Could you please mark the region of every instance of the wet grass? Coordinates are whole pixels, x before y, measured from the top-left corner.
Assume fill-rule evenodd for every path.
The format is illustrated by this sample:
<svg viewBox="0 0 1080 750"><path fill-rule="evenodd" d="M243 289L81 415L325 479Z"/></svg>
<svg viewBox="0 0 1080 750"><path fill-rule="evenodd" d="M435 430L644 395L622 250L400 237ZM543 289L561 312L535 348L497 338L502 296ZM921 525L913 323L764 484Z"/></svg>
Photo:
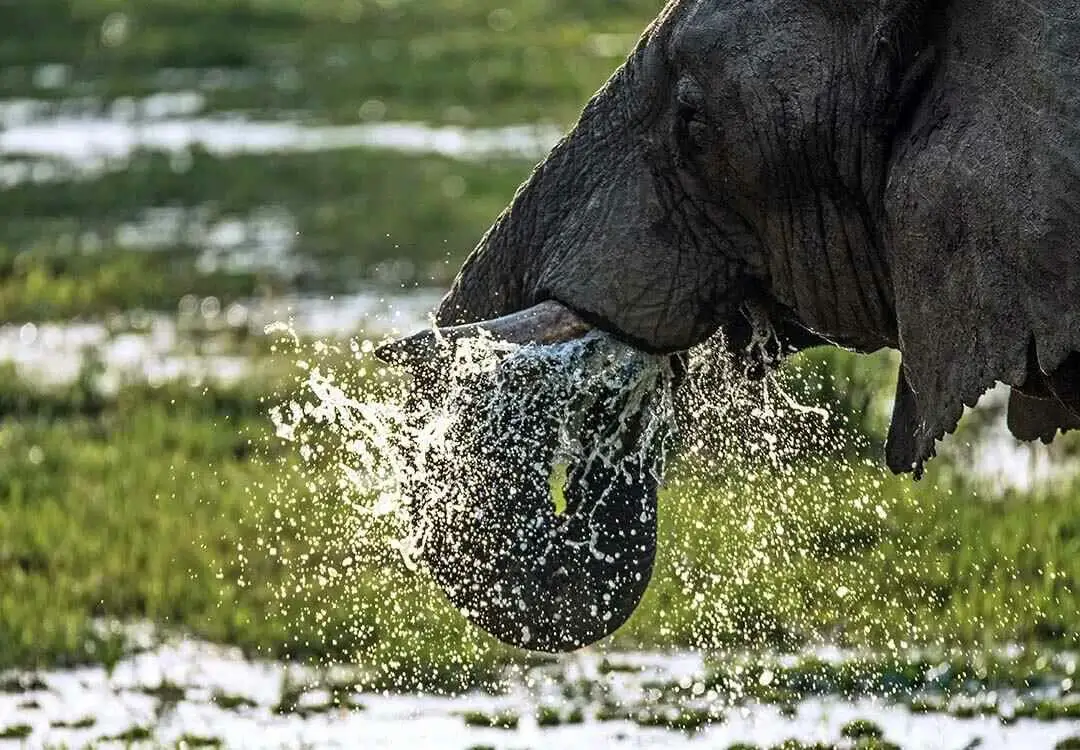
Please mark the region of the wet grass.
<svg viewBox="0 0 1080 750"><path fill-rule="evenodd" d="M96 725L97 721L95 717L89 715L79 719L68 721L54 721L50 723L51 728L64 729L71 729L80 730L92 728Z"/></svg>
<svg viewBox="0 0 1080 750"><path fill-rule="evenodd" d="M85 382L48 392L9 374L0 405L0 667L115 661L124 650L121 636L96 624L99 618L144 619L268 656L357 661L379 667L373 686L462 686L491 678L499 664L520 659L519 653L496 646L469 628L422 576L406 573L388 550L371 554L370 569L354 567L348 587L310 582L282 601L283 584L296 579L287 554L270 555L255 538L280 508L268 502L271 477L288 491L293 448L267 440L267 383L205 388L129 386L108 397ZM619 647L789 648L826 639L844 644L893 650L922 646L975 649L1002 641L1033 645L1022 659L957 662L947 673L955 685L973 674L986 684L1024 684L1055 673L1042 653L1076 646L1080 553L1074 525L1080 514L1080 493L1065 485L1044 497L1007 496L993 503L974 500L958 478L919 484L885 478L877 469L861 468L859 483L875 489L875 503L860 505L841 485L811 511L801 505L748 508L748 477L737 477L745 502L733 505L721 480L707 499L669 494L665 500L657 572L642 607L612 642ZM790 668L743 667L735 674L717 662L709 687L787 702L808 694L911 693L928 686L926 674L941 661L913 662L899 659L869 662L862 672L809 662ZM325 508L281 529L280 545L311 554L312 525L341 523L336 499L328 495ZM729 546L736 532L749 547L788 553L787 559L763 560L750 579L735 574L744 561ZM781 547L744 530L746 519L767 513L772 521L799 531ZM832 542L837 529L860 529L857 543L838 549ZM588 685L570 692L596 700Z"/></svg>
<svg viewBox="0 0 1080 750"><path fill-rule="evenodd" d="M467 726L481 728L490 728L508 730L516 730L520 722L520 717L512 711L503 711L490 713L482 711L468 711L463 714L463 720Z"/></svg>
<svg viewBox="0 0 1080 750"><path fill-rule="evenodd" d="M153 740L153 731L150 727L135 725L114 735L105 736L100 739L103 741L108 741L126 743L133 743Z"/></svg>
<svg viewBox="0 0 1080 750"><path fill-rule="evenodd" d="M223 710L238 711L246 709L254 708L259 704L245 696L232 694L221 692L215 692L211 698L211 702Z"/></svg>
<svg viewBox="0 0 1080 750"><path fill-rule="evenodd" d="M77 98L52 114L109 112L112 98L196 89L207 101L205 112L238 111L260 120L284 118L353 123L378 119L417 119L466 125L546 122L568 127L592 92L602 83L661 4L658 0L599 1L533 0L510 7L493 0L435 0L429 3L358 3L339 0L210 0L193 4L162 0L42 0L36 4L0 0L8 31L0 36L0 86L8 97ZM399 284L445 283L530 170L533 159L462 162L431 156L409 157L362 149L317 153L218 158L198 148L182 159L144 152L100 176L73 178L59 160L38 165L61 176L60 180L30 180L6 189L0 212L0 320L35 320L94 315L129 306L168 310L185 293L231 297L281 290L332 292L363 279ZM254 269L228 267L195 269L202 230L221 219L254 223L270 214L284 218L284 230L293 234L291 256ZM149 217L152 208L182 213L179 230L148 259L118 247L118 228ZM254 239L245 249L265 258L268 248Z"/></svg>
<svg viewBox="0 0 1080 750"><path fill-rule="evenodd" d="M178 739L177 744L178 748L214 748L221 747L225 744L220 738L193 734L184 734Z"/></svg>
<svg viewBox="0 0 1080 750"><path fill-rule="evenodd" d="M357 689L453 691L497 683L505 667L544 662L496 644L465 624L424 577L405 571L398 556L384 548L364 549L351 566L314 542L336 533L348 508L332 493L314 498L295 469L295 449L270 439L267 408L289 363L270 359L262 339L235 345L267 366L259 379L227 387L125 385L116 395L98 391L91 371L72 386L50 390L0 371L0 672L99 662L111 668L131 648L121 631L101 623L143 621L239 647L248 655L359 665L360 675L345 682L283 684L275 710L300 716L361 708L352 701ZM1080 485L1064 483L988 501L940 462L921 485L886 477L877 465L876 447L782 469L720 471L704 488L675 485L662 498L661 546L654 583L633 619L606 648L701 647L711 654L701 680L689 685L657 682L641 705L622 705L610 699L603 679L564 680L565 705L540 707L535 718L542 728L589 721L625 721L689 734L723 717L702 706L702 696L736 705L754 700L789 710L807 696L883 697L953 718L1080 719L1074 663L1062 665L1049 657L1080 646ZM492 0L356 3L342 0L1 0L0 84L6 96L92 97L78 106L108 113L111 99L195 88L206 98L208 112L242 111L257 120L283 117L342 123L414 119L463 125L572 121L662 3L659 0ZM446 282L530 169L529 159L481 162L348 149L329 153L218 157L196 148L188 159L139 152L123 169L92 179L33 184L6 189L0 203L0 322L97 318L138 309L174 311L182 295L214 296L222 302L289 292L328 294L374 279L390 286ZM815 354L828 377L805 372L792 381L799 396L843 404L833 414L880 445L884 423L874 404L895 366L882 360ZM208 264L203 242L186 230L270 217L295 233L286 259L247 268L228 253ZM147 208L168 208L182 217L180 232L154 252L121 248L118 231L149 216ZM814 658L772 664L770 655L742 664L733 656L826 642L889 653L835 666ZM869 722L852 722L834 744L776 747L895 748ZM470 726L517 728L520 717L504 712L465 714ZM0 693L46 689L31 673L0 674ZM314 504L281 521L271 493L291 493ZM211 700L222 710L251 711L258 707L246 696L216 693ZM183 688L166 683L148 688L164 709L185 698ZM150 738L150 728L135 726L112 739L133 744ZM635 671L612 655L600 664L601 675ZM26 739L29 725L0 726L0 739ZM185 735L176 746L218 746L218 738ZM348 580L319 581L326 557ZM54 728L91 729L94 716L54 723ZM1019 655L993 656L1001 643L1022 644ZM844 387L848 378L876 383L861 390Z"/></svg>
<svg viewBox="0 0 1080 750"><path fill-rule="evenodd" d="M0 249L0 323L36 322L84 318L97 319L135 309L175 312L185 290L198 289L203 296L213 296L227 305L231 301L271 295L285 287L270 274L262 275L244 272L200 272L192 254L154 254L126 251L81 255L63 255L39 251L8 253Z"/></svg>

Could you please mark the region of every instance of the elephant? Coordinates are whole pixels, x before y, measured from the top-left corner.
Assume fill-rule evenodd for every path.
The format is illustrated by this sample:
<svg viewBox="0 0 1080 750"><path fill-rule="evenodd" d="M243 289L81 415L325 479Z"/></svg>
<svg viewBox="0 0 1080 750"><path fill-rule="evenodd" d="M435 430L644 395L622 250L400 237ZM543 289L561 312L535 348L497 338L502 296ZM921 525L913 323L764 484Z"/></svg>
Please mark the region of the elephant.
<svg viewBox="0 0 1080 750"><path fill-rule="evenodd" d="M435 314L438 328L383 346L378 355L394 363L423 362L433 338L489 334L515 342L565 342L597 328L644 352L676 358L720 331L737 353L763 324L786 353L823 344L865 353L891 347L901 360L884 459L893 472L919 475L963 413L997 382L1012 388L1006 421L1017 439L1051 441L1059 431L1080 428L1080 6L1072 0L670 0L566 135L538 165L468 257ZM451 529L425 557L437 580L470 620L512 645L547 651L575 650L614 632L634 611L651 571L656 525L635 519L637 503L656 504L656 482L646 480L619 488L600 521L611 545L606 564L574 558L554 571L544 564L566 540L567 518L543 510L547 487L517 488L533 500L490 505L473 522ZM537 532L467 562L447 549L467 548L487 526L512 523L523 506L543 515ZM597 502L597 481L571 472L568 493L583 483L577 510Z"/></svg>

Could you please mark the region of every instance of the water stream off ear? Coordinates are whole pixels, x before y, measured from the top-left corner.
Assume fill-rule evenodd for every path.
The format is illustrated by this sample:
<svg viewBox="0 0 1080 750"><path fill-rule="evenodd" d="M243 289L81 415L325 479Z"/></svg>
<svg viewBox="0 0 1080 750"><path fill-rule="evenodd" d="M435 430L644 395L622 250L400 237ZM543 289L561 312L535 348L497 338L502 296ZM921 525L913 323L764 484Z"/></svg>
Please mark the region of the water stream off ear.
<svg viewBox="0 0 1080 750"><path fill-rule="evenodd" d="M413 384L371 358L372 342L302 344L285 330L278 348L297 359L298 383L270 412L279 442L267 448L267 459L276 465L272 486L252 487L252 523L257 524L260 550L239 550L243 584L270 563L285 579L269 612L296 634L296 654L331 653L336 660L369 665L374 684L433 689L458 688L493 678L487 667L507 652L455 613L418 565L425 540L423 515L459 501L446 481L448 465L460 476L473 458L455 436L462 416L545 410L557 426L555 460L530 467L547 483L565 463L610 459L628 431L616 428L581 441L582 415L600 409L613 425L636 424L636 449L649 455L648 470L662 476L665 456L671 458L660 500L661 523L656 574L645 602L615 640L628 647L660 636L672 645L714 648L794 645L818 624L812 620L824 601L852 611L851 626L873 635L874 623L856 615L861 604L877 596L857 566L838 566L827 576L807 578L802 557L843 556L875 541L895 501L880 498L880 472L834 459L852 440L824 410L799 406L772 379L752 383L729 360L718 340L694 352L680 387L668 358L645 354L598 333L563 345L517 347L482 338L458 342L441 361L437 392L417 399ZM913 550L905 550L907 565L919 565Z"/></svg>

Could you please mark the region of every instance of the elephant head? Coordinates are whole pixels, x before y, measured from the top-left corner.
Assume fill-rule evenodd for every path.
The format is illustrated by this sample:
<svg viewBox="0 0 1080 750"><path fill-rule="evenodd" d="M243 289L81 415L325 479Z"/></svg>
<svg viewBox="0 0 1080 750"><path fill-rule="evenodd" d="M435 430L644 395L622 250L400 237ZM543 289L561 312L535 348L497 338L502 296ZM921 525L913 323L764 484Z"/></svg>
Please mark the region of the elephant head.
<svg viewBox="0 0 1080 750"><path fill-rule="evenodd" d="M886 457L892 470L918 472L967 406L998 380L1015 388L1010 422L1018 436L1051 438L1058 428L1080 427L1080 90L1080 9L1070 0L1016 4L999 0L879 0L674 0L661 12L624 63L586 107L577 124L530 176L469 257L436 315L457 337L485 328L512 340L560 340L596 327L645 352L677 355L721 330L738 346L763 319L788 350L828 342L864 352L891 346L903 354ZM540 576L541 538L550 540L550 527L512 549L488 550L500 575L480 576L458 557L447 573L448 548L471 548L468 528L426 554L455 601L466 604L472 619L512 644L549 649L574 648L614 630L634 608L651 564L652 526L634 522L627 508L655 499L655 481L620 487L624 509L604 516L614 561L579 572ZM498 605L495 596L462 596L462 589L510 589L525 582L533 589L520 606ZM394 344L383 356L401 361L423 349L424 337ZM521 519L488 517L486 522L512 525ZM574 607L588 626L571 627Z"/></svg>

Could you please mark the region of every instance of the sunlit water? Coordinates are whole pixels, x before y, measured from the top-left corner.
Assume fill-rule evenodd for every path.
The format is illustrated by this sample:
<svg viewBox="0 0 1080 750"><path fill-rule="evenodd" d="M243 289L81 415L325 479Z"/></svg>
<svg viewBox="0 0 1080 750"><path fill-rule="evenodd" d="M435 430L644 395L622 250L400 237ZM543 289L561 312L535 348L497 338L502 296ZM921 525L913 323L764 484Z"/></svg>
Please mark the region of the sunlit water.
<svg viewBox="0 0 1080 750"><path fill-rule="evenodd" d="M557 346L518 346L480 337L445 343L430 373L419 374L416 380L384 380L385 369L350 371L303 358L299 363L306 376L298 398L278 406L272 413L278 437L294 443L320 493L336 483L341 501L353 507L353 523L344 535L338 526L339 544L366 546L377 533L369 519L393 519L391 537L385 541L401 553L403 565L414 570L435 525L456 523L453 517L481 512L473 498L459 495L460 486L476 482L472 475L490 472L487 454L477 451L476 434L513 446L515 481L546 485L556 465L600 463L617 469L612 481L640 481L631 471L647 472L659 481L674 415L672 372L666 358L641 353L603 334L591 333L582 339ZM623 425L632 422L638 426L628 461L623 458L630 435ZM597 431L582 420L599 412L608 428ZM351 345L358 359L370 350L369 344ZM420 395L421 382L430 376L438 379ZM294 495L278 496L296 512ZM643 507L641 513L655 513L655 508ZM542 431L521 436L523 429Z"/></svg>
<svg viewBox="0 0 1080 750"><path fill-rule="evenodd" d="M259 121L239 114L203 115L204 99L198 92L175 92L140 99L120 99L112 105L110 111L101 115L97 107L79 107L78 99L65 106L38 100L0 100L0 186L12 187L26 182L41 183L90 178L126 168L137 151L155 151L178 157L177 168L183 169L183 158L197 147L217 156L316 152L360 147L464 159L507 157L539 160L563 134L558 127L525 124L490 128L434 126L410 122L373 122L348 125L317 125L298 117Z"/></svg>
<svg viewBox="0 0 1080 750"><path fill-rule="evenodd" d="M794 712L753 702L717 713L714 719L693 732L643 726L637 720L604 714L606 705L649 706L657 712L679 708L650 697L651 684L693 685L706 678L706 664L700 652L603 655L591 649L565 658L556 664L535 667L506 682L499 693L473 691L454 696L389 694L351 687L356 676L349 668L322 670L301 665L244 659L236 650L190 640L147 643L146 650L119 662L110 675L101 666L40 673L20 691L0 692L0 730L24 724L32 732L20 747L80 747L141 727L157 742L171 745L186 736L220 741L228 748L296 748L300 747L462 749L480 745L503 748L534 747L726 748L737 741L769 747L795 737L804 742L840 743L842 727L854 719L871 720L884 731L885 738L911 750L955 750L976 746L990 750L1051 750L1059 740L1078 734L1076 722L1021 720L1005 726L995 717L958 718L936 713L912 713L904 704L882 699L813 698L800 704ZM511 716L517 727L506 729L471 726L466 716ZM565 698L566 685L594 683L605 699ZM555 710L562 719L551 726L542 725L538 718ZM580 714L579 723L566 722L575 707Z"/></svg>
<svg viewBox="0 0 1080 750"><path fill-rule="evenodd" d="M136 312L97 322L33 323L0 325L0 362L13 364L21 375L40 383L60 385L74 382L90 358L103 369L101 387L110 392L125 382L165 383L174 380L229 383L250 375L256 363L251 357L233 351L228 342L237 335L264 336L269 326L272 332L284 326L296 337L348 338L362 332L373 337L394 335L422 327L442 291L420 289L396 294L376 289L333 297L300 296L238 302L223 308L216 298L183 297L176 315Z"/></svg>

